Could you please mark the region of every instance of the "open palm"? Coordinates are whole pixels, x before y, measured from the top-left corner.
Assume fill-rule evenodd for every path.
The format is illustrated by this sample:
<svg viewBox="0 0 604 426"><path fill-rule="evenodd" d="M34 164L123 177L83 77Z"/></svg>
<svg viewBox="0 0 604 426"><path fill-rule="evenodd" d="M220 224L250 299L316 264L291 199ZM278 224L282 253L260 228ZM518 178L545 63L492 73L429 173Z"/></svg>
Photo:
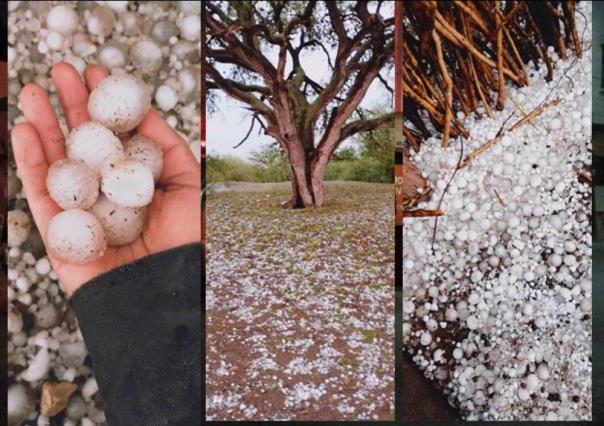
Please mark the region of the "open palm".
<svg viewBox="0 0 604 426"><path fill-rule="evenodd" d="M152 202L148 207L147 222L141 236L129 245L108 248L103 257L93 262L82 265L64 263L49 255L50 261L64 290L70 295L87 281L105 272L148 255L189 243L201 241L201 202L200 198L201 176L200 168L188 146L152 107L135 131L154 141L162 149L164 165ZM34 219L44 242L48 223L62 209L50 198L45 182L49 165L55 161L65 157L65 138L45 90L35 84L27 84L20 93L21 107L27 121L16 125L11 132L14 155ZM57 63L52 70L52 80L56 89L70 130L82 123L90 120L87 108L89 92L107 75L101 67L89 66L85 71L85 85L79 74L69 63ZM129 135L119 135L122 140Z"/></svg>

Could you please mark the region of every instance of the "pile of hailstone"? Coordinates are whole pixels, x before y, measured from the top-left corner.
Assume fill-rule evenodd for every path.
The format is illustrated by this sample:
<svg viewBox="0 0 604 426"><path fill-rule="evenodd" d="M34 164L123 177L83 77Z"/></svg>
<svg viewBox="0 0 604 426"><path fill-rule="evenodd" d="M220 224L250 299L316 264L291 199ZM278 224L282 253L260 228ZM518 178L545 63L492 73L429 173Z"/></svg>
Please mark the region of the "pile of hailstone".
<svg viewBox="0 0 604 426"><path fill-rule="evenodd" d="M9 1L8 61L9 83L8 108L9 128L25 119L18 105L18 94L25 84L34 82L47 90L64 133L68 131L57 94L50 78L51 65L62 60L72 64L81 75L88 64L102 65L113 75L132 75L143 81L155 107L162 112L168 123L189 145L199 161L201 102L199 93L201 70L200 42L201 36L200 16L201 2L191 1L153 2L109 1L65 2ZM11 159L8 175L9 214L8 287L8 422L13 425L25 423L35 425L62 424L68 426L105 425L103 402L91 369L91 362L75 319L48 260L39 232L34 225L16 167ZM79 157L65 159L78 165L69 167L70 171L85 176L80 183L95 186L90 173L82 172L81 161L98 176L102 175ZM98 198L93 205L102 212L109 203L120 204L106 195L99 178ZM122 145L126 157L137 152L135 140ZM104 228L108 244L115 244L111 233ZM61 199L63 186L59 181L56 199ZM100 126L91 125L81 130L95 132ZM106 192L112 192L110 179ZM144 209L144 207L124 207L128 209ZM113 140L105 130L107 140ZM63 208L72 209L67 203Z"/></svg>
<svg viewBox="0 0 604 426"><path fill-rule="evenodd" d="M432 252L434 218L406 218L403 229L403 331L405 347L424 374L446 393L450 401L466 420L591 420L591 339L591 188L576 171L589 169L591 162L591 53L589 40L584 40L586 49L581 59L560 60L552 51L558 72L551 83L544 82L545 66L538 71L529 69L531 84L523 88L507 87L508 98L503 111L496 112L493 118L461 117L472 135L464 142L464 156L493 138L513 111L517 112L508 125L534 109L548 96L562 99L559 104L503 138L457 173L446 193L441 207L445 215L439 219ZM435 209L458 162L461 139L455 140L448 149L441 148L441 139L431 138L412 158L434 189L431 200L422 204L421 208ZM588 17L591 13L589 4L580 7ZM510 97L523 107L524 113L517 110ZM591 33L589 28L584 32L586 39Z"/></svg>
<svg viewBox="0 0 604 426"><path fill-rule="evenodd" d="M141 135L136 135L123 144L114 133L128 132L138 126L150 108L150 97L143 82L133 76L121 74L107 77L89 94L88 111L92 121L83 123L72 130L66 142L67 158L59 160L50 165L46 181L49 196L64 210L50 221L47 231L48 250L55 257L64 262L81 264L96 260L104 254L107 245L118 246L131 243L139 237L145 224L146 208L153 198L154 186L161 174L163 162L161 149L149 139Z"/></svg>

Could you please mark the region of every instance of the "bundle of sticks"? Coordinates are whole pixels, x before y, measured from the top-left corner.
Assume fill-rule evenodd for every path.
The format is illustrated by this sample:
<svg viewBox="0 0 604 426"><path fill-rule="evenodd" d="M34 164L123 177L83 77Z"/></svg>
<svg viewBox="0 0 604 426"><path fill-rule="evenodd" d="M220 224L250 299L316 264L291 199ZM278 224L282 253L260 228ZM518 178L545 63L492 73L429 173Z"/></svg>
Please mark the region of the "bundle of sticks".
<svg viewBox="0 0 604 426"><path fill-rule="evenodd" d="M552 80L555 66L549 46L564 60L571 53L580 58L582 52L581 42L575 23L575 1L456 1L403 1L403 40L402 47L403 105L404 117L403 132L406 146L418 151L423 140L437 132L442 134L443 147L448 147L451 138L470 136L456 114L461 111L465 116L474 112L481 106L485 114L492 118L494 110L502 110L506 99L505 81L509 81L518 86L528 85L527 64L532 64L536 69L542 61L547 68L546 81ZM427 187L414 165L409 162L408 151L403 160L407 163L403 175L403 181L413 182L403 193L403 216L420 217L443 215L440 210L414 210L417 201L426 199L427 193L416 189ZM516 128L558 101L555 100L529 113L522 111L521 106L515 105L525 116L511 127ZM488 142L483 150L469 154L459 166L462 167L498 140Z"/></svg>
<svg viewBox="0 0 604 426"><path fill-rule="evenodd" d="M444 1L404 1L403 94L405 125L403 130L406 141L417 151L422 140L431 135L430 127L442 133L443 146L448 146L450 137L468 136L468 132L457 118L456 112L462 111L466 116L482 105L486 114L492 117L492 109L502 110L506 96L504 83L506 79L519 86L527 85L528 81L525 64L532 62L536 68L541 59L547 68L546 80L552 80L555 65L547 46L552 46L560 58L566 59L570 48L576 56L581 57L581 46L575 23L575 3L571 1Z"/></svg>

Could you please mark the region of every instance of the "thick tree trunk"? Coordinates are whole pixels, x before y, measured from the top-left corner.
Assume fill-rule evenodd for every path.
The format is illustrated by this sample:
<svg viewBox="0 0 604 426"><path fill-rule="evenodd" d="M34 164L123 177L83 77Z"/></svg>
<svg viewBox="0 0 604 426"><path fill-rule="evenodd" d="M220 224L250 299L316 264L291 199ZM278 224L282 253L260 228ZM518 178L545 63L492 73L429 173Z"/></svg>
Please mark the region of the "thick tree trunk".
<svg viewBox="0 0 604 426"><path fill-rule="evenodd" d="M329 158L326 154L320 155L313 151L305 151L302 146L302 142L290 140L288 144L288 159L290 166L290 177L292 188L292 199L286 202L281 205L286 208L295 208L322 207L325 201L324 192L324 181L325 171Z"/></svg>

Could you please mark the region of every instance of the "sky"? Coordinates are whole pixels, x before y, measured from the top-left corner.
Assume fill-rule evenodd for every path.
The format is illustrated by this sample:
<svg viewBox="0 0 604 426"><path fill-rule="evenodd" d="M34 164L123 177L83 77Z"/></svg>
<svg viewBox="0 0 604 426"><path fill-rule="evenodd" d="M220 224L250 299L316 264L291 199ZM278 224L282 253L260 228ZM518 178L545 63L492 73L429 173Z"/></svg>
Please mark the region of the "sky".
<svg viewBox="0 0 604 426"><path fill-rule="evenodd" d="M216 99L216 111L206 117L207 133L207 151L209 155L229 155L241 158L247 158L254 151L274 142L274 139L258 132L260 126L256 123L254 129L247 140L237 149L232 148L243 139L250 126L252 116L249 110L244 109L243 104L227 96L221 92L217 91L218 95ZM308 51L301 59L302 66L310 77L316 81L325 82L331 74L324 52L319 51ZM392 104L390 94L377 79L372 84L361 104L364 108L371 109L379 106L388 109ZM393 72L381 72L383 76L394 86ZM349 146L355 143L351 140L347 140L342 146ZM268 56L273 56L272 62L276 63L274 52ZM336 55L330 52L332 58ZM286 74L290 71L286 68Z"/></svg>

